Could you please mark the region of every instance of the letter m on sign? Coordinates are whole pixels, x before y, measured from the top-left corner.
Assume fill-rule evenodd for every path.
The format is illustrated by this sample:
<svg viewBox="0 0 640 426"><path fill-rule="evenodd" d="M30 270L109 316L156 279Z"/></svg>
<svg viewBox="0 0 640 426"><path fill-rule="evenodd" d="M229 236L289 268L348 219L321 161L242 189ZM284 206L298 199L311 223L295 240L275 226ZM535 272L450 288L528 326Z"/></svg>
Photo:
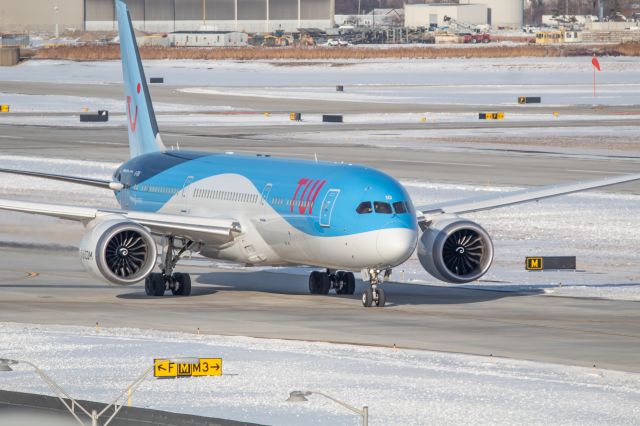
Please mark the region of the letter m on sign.
<svg viewBox="0 0 640 426"><path fill-rule="evenodd" d="M179 364L178 365L178 376L190 376L192 373L192 364L181 363Z"/></svg>
<svg viewBox="0 0 640 426"><path fill-rule="evenodd" d="M525 266L526 270L542 270L543 268L543 258L539 257L527 257L526 260L526 264Z"/></svg>

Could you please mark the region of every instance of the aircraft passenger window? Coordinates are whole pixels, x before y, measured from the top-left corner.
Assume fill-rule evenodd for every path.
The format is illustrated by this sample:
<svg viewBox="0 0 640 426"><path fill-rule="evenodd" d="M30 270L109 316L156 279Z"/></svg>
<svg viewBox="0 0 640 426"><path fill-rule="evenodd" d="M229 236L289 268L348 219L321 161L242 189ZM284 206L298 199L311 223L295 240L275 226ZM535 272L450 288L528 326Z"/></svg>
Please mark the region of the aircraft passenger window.
<svg viewBox="0 0 640 426"><path fill-rule="evenodd" d="M374 201L374 209L376 213L386 214L390 214L392 213L392 209L390 204L385 202L376 201L375 203Z"/></svg>
<svg viewBox="0 0 640 426"><path fill-rule="evenodd" d="M372 213L373 209L372 208L372 203L368 201L364 202L363 202L357 207L356 212L359 214L367 214Z"/></svg>
<svg viewBox="0 0 640 426"><path fill-rule="evenodd" d="M407 208L405 203L401 201L399 202L392 203L396 214L400 214L407 213Z"/></svg>

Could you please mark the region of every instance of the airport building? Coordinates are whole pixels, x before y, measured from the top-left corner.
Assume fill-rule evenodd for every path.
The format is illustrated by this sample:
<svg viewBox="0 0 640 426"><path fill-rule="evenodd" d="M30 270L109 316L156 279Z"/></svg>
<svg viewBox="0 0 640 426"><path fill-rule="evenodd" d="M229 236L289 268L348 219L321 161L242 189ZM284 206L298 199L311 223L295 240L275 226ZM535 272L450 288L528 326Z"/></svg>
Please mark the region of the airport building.
<svg viewBox="0 0 640 426"><path fill-rule="evenodd" d="M440 27L444 27L449 24L444 20L445 16L467 24L478 25L487 24L487 7L483 4L439 4L405 4L405 26L411 28L436 26Z"/></svg>
<svg viewBox="0 0 640 426"><path fill-rule="evenodd" d="M335 0L124 0L129 7L133 23L135 29L148 32L197 31L204 27L218 31L271 32L278 30L290 32L300 28L318 28L325 29L333 26ZM108 0L12 0L1 0L0 5L0 32L45 32L54 33L57 24L61 32L66 29L73 29L93 31L116 31L114 0Z"/></svg>
<svg viewBox="0 0 640 426"><path fill-rule="evenodd" d="M436 3L431 0L427 0L422 3L410 4L405 4L405 26L413 28L420 27L428 27L432 25L444 26L444 15L449 16L460 22L475 25L489 24L496 29L503 28L520 29L523 24L524 4L523 0L462 0L456 3Z"/></svg>

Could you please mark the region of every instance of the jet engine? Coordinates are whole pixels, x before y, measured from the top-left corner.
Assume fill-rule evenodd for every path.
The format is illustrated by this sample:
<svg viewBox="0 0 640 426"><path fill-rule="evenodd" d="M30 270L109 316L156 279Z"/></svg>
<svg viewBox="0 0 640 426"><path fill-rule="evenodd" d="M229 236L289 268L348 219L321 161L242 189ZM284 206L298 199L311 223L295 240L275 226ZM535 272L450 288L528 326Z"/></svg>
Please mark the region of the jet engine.
<svg viewBox="0 0 640 426"><path fill-rule="evenodd" d="M439 280L452 283L467 283L478 279L484 275L492 264L493 256L493 244L487 232L475 222L454 216L438 218L430 223L420 239L418 246L418 259L427 272Z"/></svg>
<svg viewBox="0 0 640 426"><path fill-rule="evenodd" d="M135 222L120 218L113 218L94 222L91 229L83 238L80 244L80 255L83 265L87 271L96 277L117 285L130 285L145 279L151 272L156 264L157 252L156 244L148 230Z"/></svg>

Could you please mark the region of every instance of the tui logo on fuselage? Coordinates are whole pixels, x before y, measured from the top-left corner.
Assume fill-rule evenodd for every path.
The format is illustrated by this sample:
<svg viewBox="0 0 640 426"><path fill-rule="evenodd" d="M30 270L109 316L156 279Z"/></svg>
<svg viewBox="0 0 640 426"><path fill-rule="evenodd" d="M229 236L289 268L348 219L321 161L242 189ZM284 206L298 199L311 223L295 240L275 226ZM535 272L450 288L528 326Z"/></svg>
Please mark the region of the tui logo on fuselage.
<svg viewBox="0 0 640 426"><path fill-rule="evenodd" d="M313 213L313 207L321 189L326 184L326 180L317 180L306 178L301 178L298 182L298 184L293 196L290 211L293 213L296 206L298 207L298 213L302 215L306 213L310 215Z"/></svg>

